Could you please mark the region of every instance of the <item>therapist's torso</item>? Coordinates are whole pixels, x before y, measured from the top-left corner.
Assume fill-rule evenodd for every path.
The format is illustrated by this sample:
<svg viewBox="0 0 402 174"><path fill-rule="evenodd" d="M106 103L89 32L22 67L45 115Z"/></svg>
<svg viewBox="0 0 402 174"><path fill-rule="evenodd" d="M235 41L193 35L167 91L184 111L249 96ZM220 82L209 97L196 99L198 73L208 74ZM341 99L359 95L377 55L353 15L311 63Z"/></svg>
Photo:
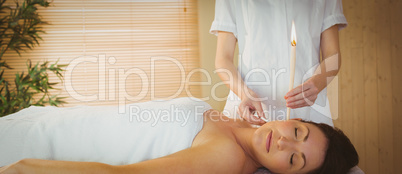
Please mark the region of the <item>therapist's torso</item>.
<svg viewBox="0 0 402 174"><path fill-rule="evenodd" d="M294 87L298 86L311 77L314 71L320 62L320 36L324 28L323 24L326 17L325 12L329 4L324 0L235 0L231 2L217 2L217 14L211 28L211 34L233 22L234 26L233 32L238 39L239 51L239 60L238 69L243 79L247 86L259 95L263 100L263 107L269 120L283 120L286 116L286 102L283 97L288 91L290 71L289 71L291 43L291 27L292 21L294 21L297 35L296 58L296 63ZM292 110L291 117L297 117L320 122L324 122L332 125L331 116L325 88L319 95L313 107L306 107ZM231 91L226 106L224 110L233 114L240 101L236 95ZM229 12L223 12L218 8L224 8L229 9ZM318 118L311 118L311 116L318 116ZM231 15L227 18L225 15Z"/></svg>

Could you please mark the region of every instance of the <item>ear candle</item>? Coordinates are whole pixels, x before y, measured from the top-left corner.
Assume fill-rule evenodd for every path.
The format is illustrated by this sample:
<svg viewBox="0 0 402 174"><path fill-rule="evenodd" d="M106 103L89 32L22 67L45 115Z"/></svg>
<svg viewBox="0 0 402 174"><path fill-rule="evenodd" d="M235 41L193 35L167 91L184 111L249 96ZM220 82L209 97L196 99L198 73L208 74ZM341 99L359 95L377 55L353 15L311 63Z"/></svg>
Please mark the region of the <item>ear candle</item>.
<svg viewBox="0 0 402 174"><path fill-rule="evenodd" d="M289 91L293 89L294 83L295 70L296 52L296 41L297 43L294 21L292 21L291 42L291 47L290 64L290 69L289 67L290 72L289 87ZM288 106L287 111L287 120L291 119L290 118L290 109Z"/></svg>

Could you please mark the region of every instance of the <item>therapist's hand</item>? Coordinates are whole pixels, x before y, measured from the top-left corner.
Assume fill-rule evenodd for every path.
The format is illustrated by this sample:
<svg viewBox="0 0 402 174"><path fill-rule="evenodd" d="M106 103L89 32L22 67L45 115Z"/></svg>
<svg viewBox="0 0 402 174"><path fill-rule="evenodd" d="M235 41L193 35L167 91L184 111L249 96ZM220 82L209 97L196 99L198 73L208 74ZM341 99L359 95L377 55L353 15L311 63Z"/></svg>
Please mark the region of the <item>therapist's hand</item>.
<svg viewBox="0 0 402 174"><path fill-rule="evenodd" d="M308 80L304 83L298 86L287 93L284 98L286 99L286 106L293 109L309 106L313 105L314 104L316 100L318 95L325 86L323 87L313 81L316 80L312 78Z"/></svg>
<svg viewBox="0 0 402 174"><path fill-rule="evenodd" d="M246 94L244 98L241 102L239 106L239 114L241 117L242 118L252 124L259 125L260 125L267 123L260 118L263 117L265 118L264 113L262 107L261 101L255 99L258 99L258 96L253 92L248 93L250 94ZM253 114L257 113L258 117L257 117Z"/></svg>
<svg viewBox="0 0 402 174"><path fill-rule="evenodd" d="M315 71L313 76L303 84L293 89L286 94L284 98L286 99L286 106L290 108L298 108L313 105L315 102L319 93L327 86L338 73L340 68L341 62L341 58L339 44L338 26L335 25L324 31L321 35L321 46L320 44L323 60L320 64Z"/></svg>

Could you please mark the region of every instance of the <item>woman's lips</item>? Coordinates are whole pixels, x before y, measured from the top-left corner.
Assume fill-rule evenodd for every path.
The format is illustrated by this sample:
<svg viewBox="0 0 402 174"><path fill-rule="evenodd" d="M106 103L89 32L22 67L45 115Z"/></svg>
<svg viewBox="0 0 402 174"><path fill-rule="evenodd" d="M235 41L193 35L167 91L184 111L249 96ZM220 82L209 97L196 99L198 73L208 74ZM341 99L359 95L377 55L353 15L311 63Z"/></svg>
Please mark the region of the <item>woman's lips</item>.
<svg viewBox="0 0 402 174"><path fill-rule="evenodd" d="M271 144L272 132L272 131L268 134L267 138L266 145L267 152L269 152Z"/></svg>

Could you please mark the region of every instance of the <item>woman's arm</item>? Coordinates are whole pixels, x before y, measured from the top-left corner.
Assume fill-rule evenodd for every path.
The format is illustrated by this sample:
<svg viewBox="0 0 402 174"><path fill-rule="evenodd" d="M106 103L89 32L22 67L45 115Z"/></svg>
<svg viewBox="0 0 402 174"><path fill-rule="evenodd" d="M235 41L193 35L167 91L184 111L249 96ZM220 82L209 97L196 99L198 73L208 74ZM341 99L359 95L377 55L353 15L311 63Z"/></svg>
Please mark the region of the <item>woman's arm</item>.
<svg viewBox="0 0 402 174"><path fill-rule="evenodd" d="M285 97L287 103L287 107L294 108L298 108L313 105L316 99L318 94L329 84L338 73L341 65L341 58L339 44L339 36L338 27L339 26L335 25L324 31L321 35L321 50L323 59L312 77L304 83L293 89L286 94Z"/></svg>
<svg viewBox="0 0 402 174"><path fill-rule="evenodd" d="M38 174L84 174L82 173L89 174L114 174L121 173L128 174L133 173L137 174L160 173L182 174L193 173L239 173L242 169L244 161L244 155L242 149L236 146L228 145L221 141L217 141L195 147L189 148L167 156L138 163L128 165L114 166L106 164L94 162L83 162L61 161L42 160L38 159L25 159L11 165L0 168L0 174Z"/></svg>
<svg viewBox="0 0 402 174"><path fill-rule="evenodd" d="M120 173L135 174L162 173L182 174L193 173L241 173L244 161L242 154L237 153L243 149L237 149L229 150L232 148L230 147L219 148L222 147L215 143L213 144L210 143L210 145L204 145L180 151L174 154L164 157L156 159L128 165L118 166L118 172Z"/></svg>
<svg viewBox="0 0 402 174"><path fill-rule="evenodd" d="M101 163L93 162L84 162L62 161L57 161L37 159L24 159L10 165L0 168L0 174L55 174L53 173L62 174L73 174L84 173L89 174L93 173L94 174L107 174L116 173L116 168L113 166Z"/></svg>
<svg viewBox="0 0 402 174"><path fill-rule="evenodd" d="M249 122L255 124L259 124L266 123L262 120L254 117L249 110L256 111L260 117L264 117L261 102L257 100L258 96L250 89L246 86L233 62L234 57L235 47L237 41L235 37L232 32L227 32L219 31L218 37L217 48L215 63L216 72L222 80L242 101L239 107L240 115Z"/></svg>

